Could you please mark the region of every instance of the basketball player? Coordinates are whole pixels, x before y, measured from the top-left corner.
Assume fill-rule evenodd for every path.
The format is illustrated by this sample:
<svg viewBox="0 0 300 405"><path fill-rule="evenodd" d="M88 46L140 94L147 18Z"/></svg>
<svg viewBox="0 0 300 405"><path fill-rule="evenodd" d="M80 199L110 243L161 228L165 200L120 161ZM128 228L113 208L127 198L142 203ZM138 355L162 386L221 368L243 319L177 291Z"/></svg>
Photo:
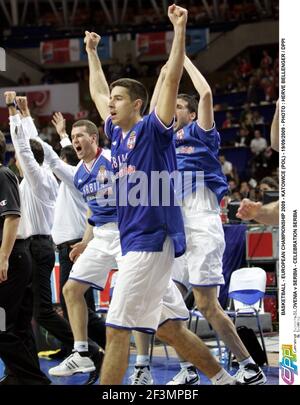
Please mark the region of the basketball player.
<svg viewBox="0 0 300 405"><path fill-rule="evenodd" d="M116 188L118 217L123 260L120 265L119 272L107 317L107 346L101 377L101 384L121 384L127 368L130 334L130 330L141 330L147 332L157 331L158 336L178 350L182 356L192 362L206 373L213 383L231 384L235 381L216 362L205 345L192 333L186 329L182 320L187 319L188 313L178 289L171 280L171 270L174 258L182 255L185 250L185 238L180 207L176 205L173 184L168 175L169 204L165 207L160 196L156 205L152 204L150 181L154 171L170 173L176 169L176 159L173 141L173 118L175 110L175 102L183 65L187 11L180 7L173 5L168 8L168 15L174 27L174 38L161 97L154 112L141 118L147 104L147 92L142 84L132 79L119 79L110 85L111 94L95 50L101 38L93 33L86 32L86 39L90 70L90 88L92 97L102 118L106 120L105 131L112 143L112 164L116 179ZM135 187L139 183L146 188L147 193L140 192L137 205L133 203Z"/></svg>

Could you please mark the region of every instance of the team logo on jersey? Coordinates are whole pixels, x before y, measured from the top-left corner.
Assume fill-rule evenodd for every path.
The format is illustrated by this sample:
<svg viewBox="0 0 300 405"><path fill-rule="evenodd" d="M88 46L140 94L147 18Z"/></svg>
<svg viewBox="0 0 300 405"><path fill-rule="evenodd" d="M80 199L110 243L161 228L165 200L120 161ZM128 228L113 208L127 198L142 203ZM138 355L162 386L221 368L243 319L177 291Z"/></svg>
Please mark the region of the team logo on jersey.
<svg viewBox="0 0 300 405"><path fill-rule="evenodd" d="M128 149L132 150L135 146L136 140L136 131L135 133L134 131L130 133L129 138L127 144Z"/></svg>
<svg viewBox="0 0 300 405"><path fill-rule="evenodd" d="M0 202L0 206L4 207L5 206L7 205L7 200L3 200L1 201Z"/></svg>
<svg viewBox="0 0 300 405"><path fill-rule="evenodd" d="M181 129L176 133L176 138L177 140L181 140L184 139L184 131L185 130Z"/></svg>
<svg viewBox="0 0 300 405"><path fill-rule="evenodd" d="M104 181L107 177L107 171L105 166L103 165L102 164L99 168L99 170L97 178L100 182L104 182Z"/></svg>

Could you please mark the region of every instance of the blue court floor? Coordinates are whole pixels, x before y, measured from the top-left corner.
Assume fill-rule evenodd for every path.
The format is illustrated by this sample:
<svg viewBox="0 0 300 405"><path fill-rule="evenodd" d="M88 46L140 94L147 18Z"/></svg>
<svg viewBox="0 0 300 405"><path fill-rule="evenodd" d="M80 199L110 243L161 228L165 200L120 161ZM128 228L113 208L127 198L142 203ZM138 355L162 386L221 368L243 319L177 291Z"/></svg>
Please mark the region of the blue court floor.
<svg viewBox="0 0 300 405"><path fill-rule="evenodd" d="M169 361L165 356L153 357L151 368L154 384L165 385L180 369L178 359L170 356ZM87 377L87 374L78 374L70 377L50 377L54 385L79 385L83 384ZM262 367L268 379L267 385L278 385L279 375L278 367ZM57 365L59 361L40 359L41 369L48 375L48 369ZM128 377L132 375L135 359L135 355L130 355L130 363L124 380L124 384L129 384ZM200 373L201 385L208 385L210 382L207 377ZM3 374L3 364L0 359L0 378ZM238 370L234 367L229 374L233 374Z"/></svg>

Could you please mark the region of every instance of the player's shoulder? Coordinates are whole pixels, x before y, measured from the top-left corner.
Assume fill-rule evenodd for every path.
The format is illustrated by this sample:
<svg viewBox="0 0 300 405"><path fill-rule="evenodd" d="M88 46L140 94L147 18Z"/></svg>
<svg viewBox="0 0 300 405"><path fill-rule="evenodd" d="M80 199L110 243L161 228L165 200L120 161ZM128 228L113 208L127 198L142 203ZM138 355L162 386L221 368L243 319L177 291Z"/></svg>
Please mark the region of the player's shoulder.
<svg viewBox="0 0 300 405"><path fill-rule="evenodd" d="M111 150L109 149L102 149L102 151L101 156L110 163L111 161Z"/></svg>
<svg viewBox="0 0 300 405"><path fill-rule="evenodd" d="M79 161L75 168L74 174L74 178L75 180L76 176L78 176L78 173L82 170L83 166L83 160Z"/></svg>

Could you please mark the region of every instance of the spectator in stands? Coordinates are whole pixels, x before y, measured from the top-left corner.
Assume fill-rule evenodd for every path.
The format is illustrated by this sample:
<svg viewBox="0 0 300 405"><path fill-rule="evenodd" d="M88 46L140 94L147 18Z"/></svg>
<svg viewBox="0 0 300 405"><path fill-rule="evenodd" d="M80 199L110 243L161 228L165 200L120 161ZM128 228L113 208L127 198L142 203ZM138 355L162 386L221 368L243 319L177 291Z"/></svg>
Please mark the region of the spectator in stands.
<svg viewBox="0 0 300 405"><path fill-rule="evenodd" d="M219 160L221 164L221 168L224 175L227 176L234 177L233 174L233 166L231 162L226 160L226 158L224 154L220 154L219 156Z"/></svg>
<svg viewBox="0 0 300 405"><path fill-rule="evenodd" d="M240 130L237 133L237 138L235 144L235 146L249 146L251 141L251 136L250 132L248 128L244 126L241 126Z"/></svg>
<svg viewBox="0 0 300 405"><path fill-rule="evenodd" d="M230 128L235 125L236 125L236 120L232 113L229 111L227 112L226 113L226 118L223 123L222 126L223 130L225 128Z"/></svg>
<svg viewBox="0 0 300 405"><path fill-rule="evenodd" d="M236 83L233 78L234 77L230 76L227 79L227 83L225 87L225 91L229 93L232 92L236 91L237 89Z"/></svg>
<svg viewBox="0 0 300 405"><path fill-rule="evenodd" d="M232 196L237 190L238 192L238 182L233 178L229 178L228 182L229 190L229 195Z"/></svg>
<svg viewBox="0 0 300 405"><path fill-rule="evenodd" d="M254 155L253 159L250 161L251 169L251 175L258 181L274 172L278 166L278 153L274 152L271 147L267 147L265 150L257 155Z"/></svg>
<svg viewBox="0 0 300 405"><path fill-rule="evenodd" d="M270 79L271 78L263 78L261 81L261 86L264 92L264 98L266 99L264 100L269 102L275 100L277 95L276 94L275 83L274 78Z"/></svg>
<svg viewBox="0 0 300 405"><path fill-rule="evenodd" d="M254 133L254 140L253 138L250 144L250 146L251 152L256 155L258 155L262 152L267 148L267 142L265 138L263 138L260 130L255 130Z"/></svg>
<svg viewBox="0 0 300 405"><path fill-rule="evenodd" d="M258 110L254 110L256 111L253 111L253 118L252 116L253 124L256 125L260 125L264 124L264 118L260 113Z"/></svg>
<svg viewBox="0 0 300 405"><path fill-rule="evenodd" d="M18 80L18 85L21 86L29 86L31 84L31 80L30 79L26 74L25 72L22 72Z"/></svg>
<svg viewBox="0 0 300 405"><path fill-rule="evenodd" d="M256 193L255 200L260 201L262 201L263 200L264 192L269 191L277 191L279 187L277 181L272 178L273 177L267 176L262 178L261 178L256 189Z"/></svg>
<svg viewBox="0 0 300 405"><path fill-rule="evenodd" d="M248 103L252 105L254 104L255 105L259 103L260 99L262 99L263 95L259 85L257 77L253 76L249 78L249 86L248 86L246 99L247 103Z"/></svg>
<svg viewBox="0 0 300 405"><path fill-rule="evenodd" d="M252 111L249 103L246 103L244 106L244 108L241 113L240 116L240 121L241 125L248 126L252 126L252 121L253 113Z"/></svg>
<svg viewBox="0 0 300 405"><path fill-rule="evenodd" d="M278 184L273 178L268 176L269 177L265 177L260 181L259 185L259 189L261 193L264 193L266 191L274 191L278 190Z"/></svg>
<svg viewBox="0 0 300 405"><path fill-rule="evenodd" d="M269 55L267 50L263 50L262 57L260 64L260 67L263 69L270 69L273 62L273 61L270 55Z"/></svg>
<svg viewBox="0 0 300 405"><path fill-rule="evenodd" d="M251 188L247 181L242 181L240 184L239 192L241 197L244 198L249 198L250 196Z"/></svg>
<svg viewBox="0 0 300 405"><path fill-rule="evenodd" d="M238 66L239 73L243 80L248 80L251 74L253 69L251 64L247 58L241 58L239 64L239 68Z"/></svg>

